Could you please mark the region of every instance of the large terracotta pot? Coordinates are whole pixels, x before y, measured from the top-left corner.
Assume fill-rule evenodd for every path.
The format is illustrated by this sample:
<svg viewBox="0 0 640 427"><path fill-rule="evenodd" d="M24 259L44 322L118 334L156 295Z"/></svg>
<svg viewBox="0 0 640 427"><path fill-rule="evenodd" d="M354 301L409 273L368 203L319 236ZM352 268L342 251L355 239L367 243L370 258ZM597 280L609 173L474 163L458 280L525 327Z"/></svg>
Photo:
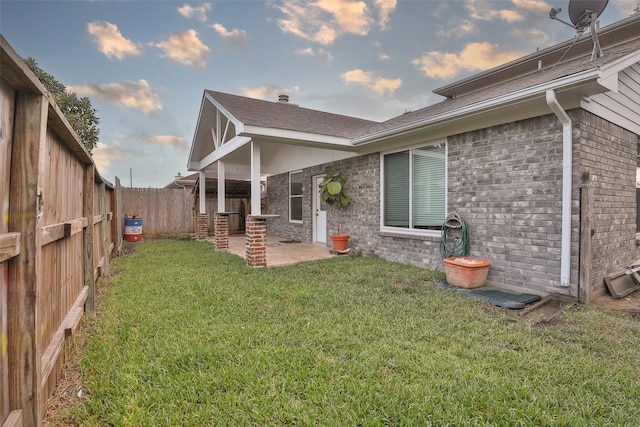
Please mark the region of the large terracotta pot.
<svg viewBox="0 0 640 427"><path fill-rule="evenodd" d="M349 238L349 234L332 234L331 237L333 245L333 250L338 251L345 251L347 247L347 243Z"/></svg>
<svg viewBox="0 0 640 427"><path fill-rule="evenodd" d="M453 286L470 289L477 288L484 286L485 284L491 262L475 258L467 257L452 257L443 259L447 283Z"/></svg>

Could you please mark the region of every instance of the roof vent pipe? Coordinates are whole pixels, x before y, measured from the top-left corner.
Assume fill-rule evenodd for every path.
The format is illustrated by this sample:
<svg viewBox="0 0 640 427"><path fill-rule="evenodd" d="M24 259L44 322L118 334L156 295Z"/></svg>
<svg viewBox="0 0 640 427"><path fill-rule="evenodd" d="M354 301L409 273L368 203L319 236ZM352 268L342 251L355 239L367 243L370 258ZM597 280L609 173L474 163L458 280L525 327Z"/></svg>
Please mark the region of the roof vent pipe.
<svg viewBox="0 0 640 427"><path fill-rule="evenodd" d="M282 95L279 95L278 102L283 103L288 103L289 101L289 96L284 94L280 94Z"/></svg>
<svg viewBox="0 0 640 427"><path fill-rule="evenodd" d="M562 183L562 210L561 263L560 282L561 286L566 287L570 286L570 266L571 244L571 209L572 187L572 122L568 115L558 101L554 90L550 89L546 91L546 101L549 107L558 118L562 124L563 128Z"/></svg>

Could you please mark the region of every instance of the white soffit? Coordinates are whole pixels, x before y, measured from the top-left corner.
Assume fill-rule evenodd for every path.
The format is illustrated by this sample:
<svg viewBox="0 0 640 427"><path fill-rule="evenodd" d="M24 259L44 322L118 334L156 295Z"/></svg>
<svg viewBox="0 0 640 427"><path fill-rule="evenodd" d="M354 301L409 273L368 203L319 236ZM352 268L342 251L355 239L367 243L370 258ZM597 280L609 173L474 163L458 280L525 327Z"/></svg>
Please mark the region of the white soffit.
<svg viewBox="0 0 640 427"><path fill-rule="evenodd" d="M246 125L242 134L256 138L263 137L271 139L296 141L336 145L344 147L353 147L349 138L317 134L311 134L306 132L282 129L268 128Z"/></svg>

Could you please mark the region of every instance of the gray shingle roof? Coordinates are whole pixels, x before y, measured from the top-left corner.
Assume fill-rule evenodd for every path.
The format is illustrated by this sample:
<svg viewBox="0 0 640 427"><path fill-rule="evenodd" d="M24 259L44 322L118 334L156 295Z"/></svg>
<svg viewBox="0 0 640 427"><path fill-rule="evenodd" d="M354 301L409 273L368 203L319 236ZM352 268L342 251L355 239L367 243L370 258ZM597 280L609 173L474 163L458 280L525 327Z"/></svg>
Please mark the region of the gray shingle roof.
<svg viewBox="0 0 640 427"><path fill-rule="evenodd" d="M636 37L640 30L640 17L632 17L611 26L609 30L604 29L604 38L608 47L603 46L604 56L591 62L591 53L585 50L584 41L580 39L575 52L564 52L564 47L573 43L564 42L539 53L530 55L522 59L522 64L529 64L533 69L527 74L526 68L519 67L518 61L487 71L435 91L444 94L454 93L457 86L471 86L471 81L477 90L469 91L458 97L448 98L440 102L412 112L406 113L383 122L377 122L304 108L293 104L260 100L208 90L206 91L224 106L229 112L246 125L275 129L281 129L348 138L362 138L416 123L437 115L539 85L556 79L599 67L631 53L640 51L640 39ZM546 63L544 68L536 70L536 60L543 58L564 61L554 64ZM495 81L497 75L504 80Z"/></svg>
<svg viewBox="0 0 640 427"><path fill-rule="evenodd" d="M349 138L362 133L368 128L377 124L377 122L305 108L293 104L280 102L272 102L208 90L206 91L235 117L246 125L269 128L305 132L309 133Z"/></svg>
<svg viewBox="0 0 640 427"><path fill-rule="evenodd" d="M531 87L552 81L556 79L599 67L632 53L640 51L640 39L607 49L604 56L591 62L591 55L586 56L533 72L527 75L508 81L453 99L446 99L440 102L415 111L398 116L368 128L358 137L365 137L379 132L386 131L420 121L436 115L472 105L484 101Z"/></svg>

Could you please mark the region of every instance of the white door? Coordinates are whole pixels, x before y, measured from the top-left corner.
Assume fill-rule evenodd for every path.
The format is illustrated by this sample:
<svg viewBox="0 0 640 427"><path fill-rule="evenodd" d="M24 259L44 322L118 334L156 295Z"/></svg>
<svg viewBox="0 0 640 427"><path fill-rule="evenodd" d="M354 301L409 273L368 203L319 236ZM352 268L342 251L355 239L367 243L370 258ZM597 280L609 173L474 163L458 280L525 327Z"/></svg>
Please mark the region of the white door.
<svg viewBox="0 0 640 427"><path fill-rule="evenodd" d="M313 228L314 242L323 243L327 243L327 213L324 209L324 204L321 203L320 197L319 184L323 181L323 176L317 176L312 178L313 192Z"/></svg>

